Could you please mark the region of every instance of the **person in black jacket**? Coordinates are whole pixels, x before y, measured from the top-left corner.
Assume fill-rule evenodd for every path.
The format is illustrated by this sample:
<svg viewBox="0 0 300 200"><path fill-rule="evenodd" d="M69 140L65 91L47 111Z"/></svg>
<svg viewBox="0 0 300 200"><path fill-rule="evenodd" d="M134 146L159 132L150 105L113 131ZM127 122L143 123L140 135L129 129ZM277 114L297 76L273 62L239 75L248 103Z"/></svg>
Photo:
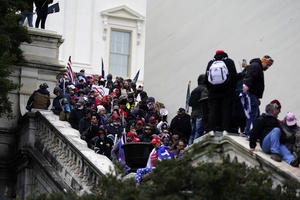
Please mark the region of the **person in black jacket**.
<svg viewBox="0 0 300 200"><path fill-rule="evenodd" d="M187 142L191 134L192 129L191 128L191 122L190 124L191 119L190 115L186 113L185 109L183 108L179 108L179 109L176 116L171 120L169 131L173 134L176 132L180 133L180 138L185 140Z"/></svg>
<svg viewBox="0 0 300 200"><path fill-rule="evenodd" d="M285 134L281 134L280 125L277 117L280 111L277 104L270 103L266 107L266 112L256 119L254 123L253 128L250 135L250 150L252 153L255 149L257 140L259 139L262 150L266 153L270 153L273 160L280 162L282 159L289 164L295 167L299 167L299 158L295 158L295 157L288 149L285 145L286 139Z"/></svg>
<svg viewBox="0 0 300 200"><path fill-rule="evenodd" d="M270 56L266 55L261 59L257 58L250 60L250 64L247 68L247 72L244 79L243 84L243 92L248 92L250 98L251 106L250 119L246 121L245 135L246 134L249 138L250 128L251 126L255 120L259 115L259 106L260 102L259 99L261 99L263 95L265 85L264 84L264 75L263 71L265 71L273 64L273 60Z"/></svg>
<svg viewBox="0 0 300 200"><path fill-rule="evenodd" d="M208 106L209 110L207 131L229 131L230 127L231 120L232 102L235 94L236 78L237 73L235 65L233 60L229 58L227 54L222 50L217 50L213 60L209 61L206 71L206 82L208 90ZM211 67L216 61L221 62L222 60L225 64L227 69L227 76L224 75L222 70L222 77L225 76L225 82L219 84L215 83L216 84L212 83L211 78Z"/></svg>
<svg viewBox="0 0 300 200"><path fill-rule="evenodd" d="M84 100L79 100L76 105L76 108L72 110L70 114L69 121L72 127L73 128L79 130L79 124L80 120L84 117L84 102L85 104Z"/></svg>
<svg viewBox="0 0 300 200"><path fill-rule="evenodd" d="M48 4L50 4L54 1L52 0L35 0L36 10L37 14L37 18L35 24L35 28L38 28L41 21L41 28L44 29L45 29L45 24L48 13Z"/></svg>
<svg viewBox="0 0 300 200"><path fill-rule="evenodd" d="M192 108L191 117L191 124L192 132L188 142L189 145L193 143L193 141L204 134L205 127L207 123L207 116L208 112L207 108L207 103L208 93L207 88L205 84L205 74L201 74L198 78L198 87L194 89L191 93L190 99L189 100L189 104Z"/></svg>
<svg viewBox="0 0 300 200"><path fill-rule="evenodd" d="M51 110L52 110L54 114L59 115L60 115L60 114L62 110L62 102L65 97L62 91L59 87L55 87L53 91L53 92L56 96L53 100L52 106Z"/></svg>

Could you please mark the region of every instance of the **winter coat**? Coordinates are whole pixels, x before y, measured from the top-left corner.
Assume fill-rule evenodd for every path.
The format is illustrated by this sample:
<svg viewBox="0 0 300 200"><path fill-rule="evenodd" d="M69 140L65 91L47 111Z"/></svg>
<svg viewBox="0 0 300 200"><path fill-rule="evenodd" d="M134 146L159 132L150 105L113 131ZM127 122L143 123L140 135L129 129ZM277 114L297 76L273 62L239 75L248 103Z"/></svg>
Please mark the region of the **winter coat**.
<svg viewBox="0 0 300 200"><path fill-rule="evenodd" d="M172 119L169 130L172 133L177 132L175 131L179 132L181 138L189 139L191 132L191 122L190 124L191 116L185 113L183 114L177 115Z"/></svg>
<svg viewBox="0 0 300 200"><path fill-rule="evenodd" d="M253 128L250 133L250 148L255 148L256 146L257 139L261 140L260 141L261 146L263 141L263 140L273 129L277 127L278 129L280 126L280 125L277 118L269 114L266 114L264 113L256 119L253 125ZM284 138L280 138L280 142L283 143L284 143L285 139Z"/></svg>
<svg viewBox="0 0 300 200"><path fill-rule="evenodd" d="M233 60L227 57L229 56L224 52L221 53L219 53L214 56L214 60L209 61L208 65L207 66L205 78L205 84L207 85L208 93L208 98L212 99L215 98L219 98L231 96L233 97L234 95L236 83L236 77L237 73L235 65ZM210 67L215 60L223 60L228 70L229 74L225 83L217 85L214 85L208 82L208 72Z"/></svg>
<svg viewBox="0 0 300 200"><path fill-rule="evenodd" d="M39 89L35 91L34 91L32 95L30 97L27 103L27 105L31 105L32 108L41 109L48 109L48 108L50 104L50 95L48 90L46 89Z"/></svg>
<svg viewBox="0 0 300 200"><path fill-rule="evenodd" d="M244 79L244 84L248 86L249 90L250 93L258 97L258 98L262 98L264 90L265 85L264 84L264 76L262 64L260 59L258 58L250 60L250 64L247 68L247 72Z"/></svg>
<svg viewBox="0 0 300 200"><path fill-rule="evenodd" d="M285 143L286 147L291 151L289 152L294 152L299 153L300 151L300 128L297 124L293 126L288 126L285 121L286 120L283 120L280 125L281 127L281 135L285 135L284 136L286 139Z"/></svg>
<svg viewBox="0 0 300 200"><path fill-rule="evenodd" d="M84 131L88 129L90 126L90 122L88 118L84 117L81 119L80 118L79 125L79 131L81 135L82 135Z"/></svg>
<svg viewBox="0 0 300 200"><path fill-rule="evenodd" d="M64 95L61 94L63 93L60 93L61 95L54 98L53 101L51 110L52 110L54 114L59 115L62 110L62 100L64 99Z"/></svg>
<svg viewBox="0 0 300 200"><path fill-rule="evenodd" d="M80 109L76 108L72 110L70 114L69 121L72 127L73 128L79 130L79 124L80 120L84 117L84 113L82 109Z"/></svg>
<svg viewBox="0 0 300 200"><path fill-rule="evenodd" d="M189 101L189 106L193 107L192 108L192 110L191 117L194 118L200 115L202 116L207 113L207 102L208 92L207 88L205 84L205 75L201 76L200 76L198 80L198 87L194 89L191 93L191 95Z"/></svg>

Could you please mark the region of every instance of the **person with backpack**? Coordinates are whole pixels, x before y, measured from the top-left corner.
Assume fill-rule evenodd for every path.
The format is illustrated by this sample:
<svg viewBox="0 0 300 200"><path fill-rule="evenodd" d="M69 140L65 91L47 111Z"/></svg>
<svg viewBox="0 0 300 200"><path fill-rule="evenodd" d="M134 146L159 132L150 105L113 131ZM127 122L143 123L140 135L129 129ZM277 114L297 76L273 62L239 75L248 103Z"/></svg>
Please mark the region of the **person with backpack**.
<svg viewBox="0 0 300 200"><path fill-rule="evenodd" d="M215 55L213 59L209 62L206 71L205 81L207 85L208 93L208 106L209 110L208 119L207 132L212 131L229 131L230 127L231 119L232 101L234 97L235 93L236 77L237 73L235 65L233 60L229 58L227 54L222 50L217 50Z"/></svg>
<svg viewBox="0 0 300 200"><path fill-rule="evenodd" d="M40 85L38 90L34 91L33 93L28 100L26 108L27 110L31 111L32 108L39 109L43 109L47 110L50 104L50 94L48 90L47 91L48 85L47 83L44 83Z"/></svg>

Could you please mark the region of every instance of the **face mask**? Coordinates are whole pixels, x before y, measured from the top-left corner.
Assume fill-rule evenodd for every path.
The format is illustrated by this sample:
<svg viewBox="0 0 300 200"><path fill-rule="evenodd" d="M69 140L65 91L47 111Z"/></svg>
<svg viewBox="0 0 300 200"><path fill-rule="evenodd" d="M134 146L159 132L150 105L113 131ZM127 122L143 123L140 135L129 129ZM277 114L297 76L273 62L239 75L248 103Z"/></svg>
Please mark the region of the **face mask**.
<svg viewBox="0 0 300 200"><path fill-rule="evenodd" d="M116 126L120 126L122 124L119 122L113 122L113 125Z"/></svg>

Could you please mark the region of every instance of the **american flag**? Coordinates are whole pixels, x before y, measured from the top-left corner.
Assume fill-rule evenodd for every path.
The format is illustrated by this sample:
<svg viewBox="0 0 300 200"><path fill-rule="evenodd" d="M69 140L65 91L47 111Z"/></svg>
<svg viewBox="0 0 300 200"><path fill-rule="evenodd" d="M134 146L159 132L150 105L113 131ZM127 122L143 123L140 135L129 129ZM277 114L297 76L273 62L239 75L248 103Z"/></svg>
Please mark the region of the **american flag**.
<svg viewBox="0 0 300 200"><path fill-rule="evenodd" d="M66 74L68 79L73 83L74 83L74 75L72 69L71 55L70 57L69 55L68 63L67 64L67 68L66 66L67 70Z"/></svg>

